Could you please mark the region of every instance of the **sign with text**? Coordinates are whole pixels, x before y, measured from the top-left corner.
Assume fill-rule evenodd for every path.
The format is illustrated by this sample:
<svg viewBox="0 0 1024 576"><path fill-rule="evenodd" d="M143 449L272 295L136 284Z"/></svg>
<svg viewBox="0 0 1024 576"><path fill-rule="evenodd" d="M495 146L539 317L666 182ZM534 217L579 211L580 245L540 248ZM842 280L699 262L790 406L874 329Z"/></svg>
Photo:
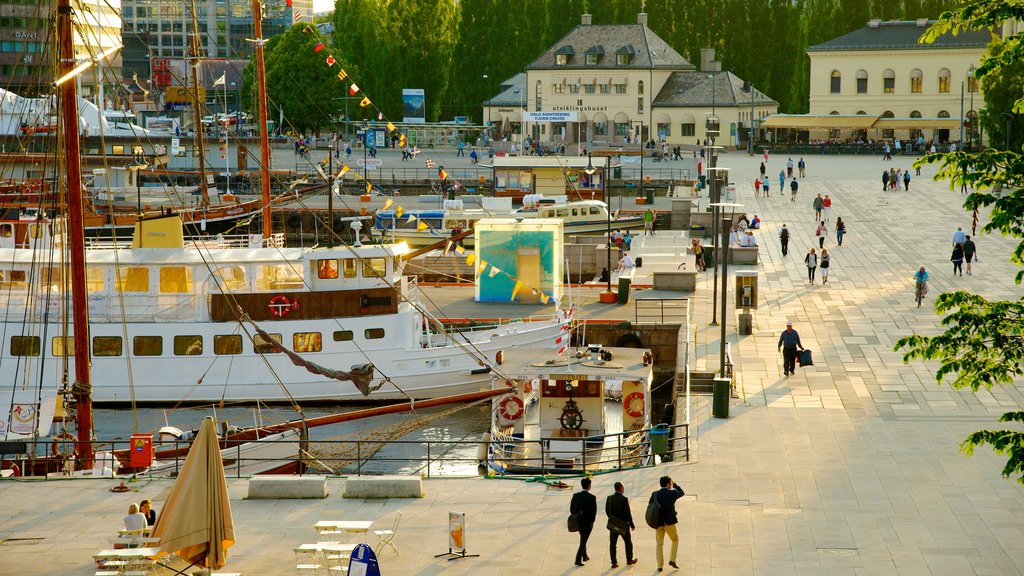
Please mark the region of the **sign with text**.
<svg viewBox="0 0 1024 576"><path fill-rule="evenodd" d="M365 159L367 160L360 159L356 160L359 167L365 167L368 169L379 169L382 165L382 159L372 159Z"/></svg>
<svg viewBox="0 0 1024 576"><path fill-rule="evenodd" d="M525 112L525 120L537 122L576 122L579 118L578 112L545 112L540 111L536 112Z"/></svg>

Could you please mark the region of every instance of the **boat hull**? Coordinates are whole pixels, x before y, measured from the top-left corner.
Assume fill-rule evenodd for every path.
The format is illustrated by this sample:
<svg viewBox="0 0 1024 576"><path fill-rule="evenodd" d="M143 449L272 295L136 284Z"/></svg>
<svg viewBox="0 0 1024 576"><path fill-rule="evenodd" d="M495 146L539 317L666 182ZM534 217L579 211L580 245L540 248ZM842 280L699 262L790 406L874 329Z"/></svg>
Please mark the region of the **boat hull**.
<svg viewBox="0 0 1024 576"><path fill-rule="evenodd" d="M414 229L399 229L394 230L390 229L376 231L389 241L404 241L411 246L427 246L448 237L437 230L428 230L421 232ZM577 235L590 235L605 234L608 229L608 223L604 221L569 223L564 224L563 230L566 237ZM643 229L644 224L642 217L622 218L611 221L611 230L629 230ZM469 247L475 246L474 237L470 235L462 240L462 245Z"/></svg>

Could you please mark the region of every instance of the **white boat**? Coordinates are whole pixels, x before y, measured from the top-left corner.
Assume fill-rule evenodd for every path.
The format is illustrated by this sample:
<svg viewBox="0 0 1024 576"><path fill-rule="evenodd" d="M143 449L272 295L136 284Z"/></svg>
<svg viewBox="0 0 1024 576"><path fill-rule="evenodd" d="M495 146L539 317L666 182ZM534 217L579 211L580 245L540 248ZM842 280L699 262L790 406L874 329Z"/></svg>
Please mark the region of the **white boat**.
<svg viewBox="0 0 1024 576"><path fill-rule="evenodd" d="M550 344L567 320L560 312L535 322L519 320L454 334L438 333L438 323L419 305L417 284L402 274L402 256L409 250L405 244L311 249L266 247L257 236L252 247L224 247L215 239L185 245L176 215L144 220L131 248L93 247L86 254L93 383L91 396L94 403L127 403L133 398L138 403L193 403L231 401L346 401L367 399L355 385L312 372L256 335L254 324L309 364L343 371L369 364L373 366L369 400L436 397L489 388L489 365L499 350ZM72 337L63 335L64 303L60 263L48 263L48 255L61 254L61 222L0 221L0 301L7 336L0 345L0 382L41 382L55 390L63 375L65 347L71 348Z"/></svg>
<svg viewBox="0 0 1024 576"><path fill-rule="evenodd" d="M605 234L609 227L608 205L598 200L586 200L555 203L545 202L546 199L526 196L522 208L509 211L501 211L465 208L461 200L447 200L441 210L414 210L398 212L394 210L378 210L374 220L375 229L383 238L394 241L404 241L413 246L425 246L449 237L453 229L471 230L477 221L484 218L557 218L563 220L563 229L566 236L585 234ZM625 216L617 213L611 215L610 226L612 230L639 229L644 224L642 215ZM463 245L472 245L473 240L471 235L463 240ZM426 224L428 228L420 230L419 222Z"/></svg>
<svg viewBox="0 0 1024 576"><path fill-rule="evenodd" d="M229 477L242 477L275 472L283 467L294 466L300 449L300 431L294 429L261 437L257 440L225 448L220 451L224 466L225 474ZM186 453L175 459L154 461L153 465L146 470L146 474L154 476L176 476L184 462Z"/></svg>

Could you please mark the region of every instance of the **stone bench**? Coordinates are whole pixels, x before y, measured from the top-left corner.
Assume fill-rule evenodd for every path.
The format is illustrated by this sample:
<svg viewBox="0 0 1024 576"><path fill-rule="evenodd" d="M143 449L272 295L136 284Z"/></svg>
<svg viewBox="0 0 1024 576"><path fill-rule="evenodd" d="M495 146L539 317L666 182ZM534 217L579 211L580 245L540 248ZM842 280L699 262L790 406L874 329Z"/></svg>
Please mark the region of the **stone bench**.
<svg viewBox="0 0 1024 576"><path fill-rule="evenodd" d="M686 292L692 292L696 291L698 272L689 270L680 270L676 271L657 271L653 273L653 290L668 290Z"/></svg>
<svg viewBox="0 0 1024 576"><path fill-rule="evenodd" d="M322 476L256 476L250 479L247 499L323 499L327 497L326 477Z"/></svg>
<svg viewBox="0 0 1024 576"><path fill-rule="evenodd" d="M379 476L369 476L347 477L343 498L422 498L424 495L422 487L422 478L418 475L383 475Z"/></svg>
<svg viewBox="0 0 1024 576"><path fill-rule="evenodd" d="M735 264L757 264L759 247L747 247L731 246L729 249L730 263Z"/></svg>

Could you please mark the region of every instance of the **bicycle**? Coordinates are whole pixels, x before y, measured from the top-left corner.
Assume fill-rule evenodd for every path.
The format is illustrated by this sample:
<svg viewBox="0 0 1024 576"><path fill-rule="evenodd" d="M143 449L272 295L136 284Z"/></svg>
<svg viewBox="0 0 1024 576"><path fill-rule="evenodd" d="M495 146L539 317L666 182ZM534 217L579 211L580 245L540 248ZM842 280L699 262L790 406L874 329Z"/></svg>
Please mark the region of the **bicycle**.
<svg viewBox="0 0 1024 576"><path fill-rule="evenodd" d="M917 281L915 291L915 298L917 303L917 307L920 308L924 296L927 292L927 282L923 281Z"/></svg>

